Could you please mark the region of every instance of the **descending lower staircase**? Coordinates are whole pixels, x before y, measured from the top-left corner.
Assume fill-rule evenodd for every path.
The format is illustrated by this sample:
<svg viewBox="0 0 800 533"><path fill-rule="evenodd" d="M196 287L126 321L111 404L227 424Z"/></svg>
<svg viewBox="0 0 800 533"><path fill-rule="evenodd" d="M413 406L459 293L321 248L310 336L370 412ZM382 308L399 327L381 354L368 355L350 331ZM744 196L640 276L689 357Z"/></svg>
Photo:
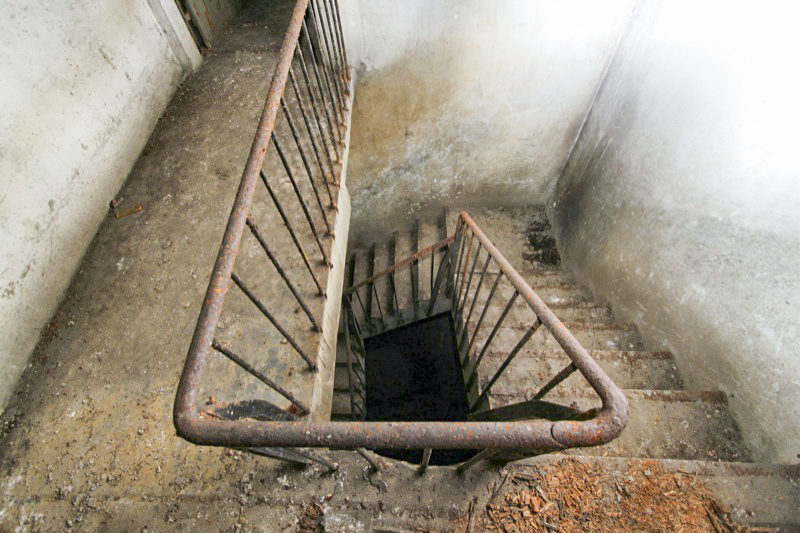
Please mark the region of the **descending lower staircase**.
<svg viewBox="0 0 800 533"><path fill-rule="evenodd" d="M608 305L598 302L587 289L577 284L570 274L562 270L544 211L538 207L467 209L489 238L623 391L630 402L630 418L621 436L606 445L562 452L573 456L607 462L610 469L618 469L622 458L651 458L705 473L709 485L729 504L750 511L738 518L757 524L800 524L800 518L788 502L797 501L796 473L793 467L754 464L722 392L714 390L686 390L671 353L648 350L634 325L618 323ZM410 286L420 287L420 300L428 300L440 259L428 257L414 268L405 268L358 289L363 311L385 330L413 321L415 304ZM551 335L539 333L526 344L488 394L486 410L530 400L540 386L570 362ZM389 242L350 250L344 285L351 287L453 233L459 210L449 208L435 221L418 220L413 230L396 232ZM474 378L482 388L493 375L528 323L530 310L519 300L512 307ZM358 419L364 412L353 412L350 390L363 391L363 359L347 361L346 350L340 349L337 354L332 420ZM600 406L596 396L576 371L549 394L553 401L582 410ZM508 299L499 294L488 308L487 316L500 315ZM490 334L490 325L479 328L477 346ZM471 375L470 362L464 362L465 381ZM345 335L342 325L340 348Z"/></svg>

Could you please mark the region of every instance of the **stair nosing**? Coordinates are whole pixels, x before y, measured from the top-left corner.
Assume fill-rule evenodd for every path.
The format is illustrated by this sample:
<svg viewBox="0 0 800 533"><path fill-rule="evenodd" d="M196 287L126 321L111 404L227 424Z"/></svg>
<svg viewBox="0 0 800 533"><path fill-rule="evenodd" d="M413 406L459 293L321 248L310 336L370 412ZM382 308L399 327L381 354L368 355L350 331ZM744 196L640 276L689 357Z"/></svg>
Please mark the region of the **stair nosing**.
<svg viewBox="0 0 800 533"><path fill-rule="evenodd" d="M672 403L707 402L728 405L727 395L723 391L715 390L701 390L697 391L678 389L620 389L627 399L662 401ZM563 387L555 389L549 393L547 397L571 398L599 397L591 387ZM519 397L530 391L507 391L501 387L494 387L489 395L497 397Z"/></svg>

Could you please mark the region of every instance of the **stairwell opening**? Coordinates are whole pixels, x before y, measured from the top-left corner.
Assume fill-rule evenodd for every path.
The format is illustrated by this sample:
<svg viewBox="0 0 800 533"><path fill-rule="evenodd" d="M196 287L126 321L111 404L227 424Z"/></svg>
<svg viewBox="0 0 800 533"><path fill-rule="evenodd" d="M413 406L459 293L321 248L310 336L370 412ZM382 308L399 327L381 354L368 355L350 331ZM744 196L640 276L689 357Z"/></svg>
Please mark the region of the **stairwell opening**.
<svg viewBox="0 0 800 533"><path fill-rule="evenodd" d="M450 312L445 312L365 339L365 355L366 421L465 421L469 414L467 393L457 351L454 323ZM433 450L429 464L446 465L458 463L471 458L478 450ZM422 457L422 450L381 449L376 452L387 457L419 464Z"/></svg>

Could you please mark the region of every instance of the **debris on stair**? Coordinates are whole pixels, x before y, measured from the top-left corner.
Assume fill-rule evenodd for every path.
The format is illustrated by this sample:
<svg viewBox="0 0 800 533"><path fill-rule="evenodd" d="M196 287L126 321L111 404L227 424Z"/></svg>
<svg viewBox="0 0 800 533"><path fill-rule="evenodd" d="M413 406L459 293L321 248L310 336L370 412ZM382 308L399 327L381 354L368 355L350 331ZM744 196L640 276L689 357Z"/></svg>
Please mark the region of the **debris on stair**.
<svg viewBox="0 0 800 533"><path fill-rule="evenodd" d="M705 485L692 474L666 471L656 460L631 460L626 471L611 471L574 459L566 459L543 467L519 466L512 470L503 494L494 494L478 517L459 517L454 525L455 531L463 531L469 519L473 522L472 531L499 531L505 533L565 533L595 531L604 531L741 533L757 531L733 522L728 508L716 502Z"/></svg>

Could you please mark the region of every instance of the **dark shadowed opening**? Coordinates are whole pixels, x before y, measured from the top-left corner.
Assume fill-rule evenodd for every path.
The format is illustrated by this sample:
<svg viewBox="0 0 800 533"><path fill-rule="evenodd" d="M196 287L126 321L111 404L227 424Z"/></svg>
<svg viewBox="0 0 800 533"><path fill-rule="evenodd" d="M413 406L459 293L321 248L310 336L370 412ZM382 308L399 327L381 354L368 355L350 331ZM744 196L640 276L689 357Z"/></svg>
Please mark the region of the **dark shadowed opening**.
<svg viewBox="0 0 800 533"><path fill-rule="evenodd" d="M369 338L365 341L366 355L366 421L463 421L467 419L469 412L464 382L457 354L453 321L449 311ZM431 457L431 464L454 464L472 457L477 450L434 450ZM423 450L399 450L385 449L374 451L385 456L416 463L420 462Z"/></svg>

